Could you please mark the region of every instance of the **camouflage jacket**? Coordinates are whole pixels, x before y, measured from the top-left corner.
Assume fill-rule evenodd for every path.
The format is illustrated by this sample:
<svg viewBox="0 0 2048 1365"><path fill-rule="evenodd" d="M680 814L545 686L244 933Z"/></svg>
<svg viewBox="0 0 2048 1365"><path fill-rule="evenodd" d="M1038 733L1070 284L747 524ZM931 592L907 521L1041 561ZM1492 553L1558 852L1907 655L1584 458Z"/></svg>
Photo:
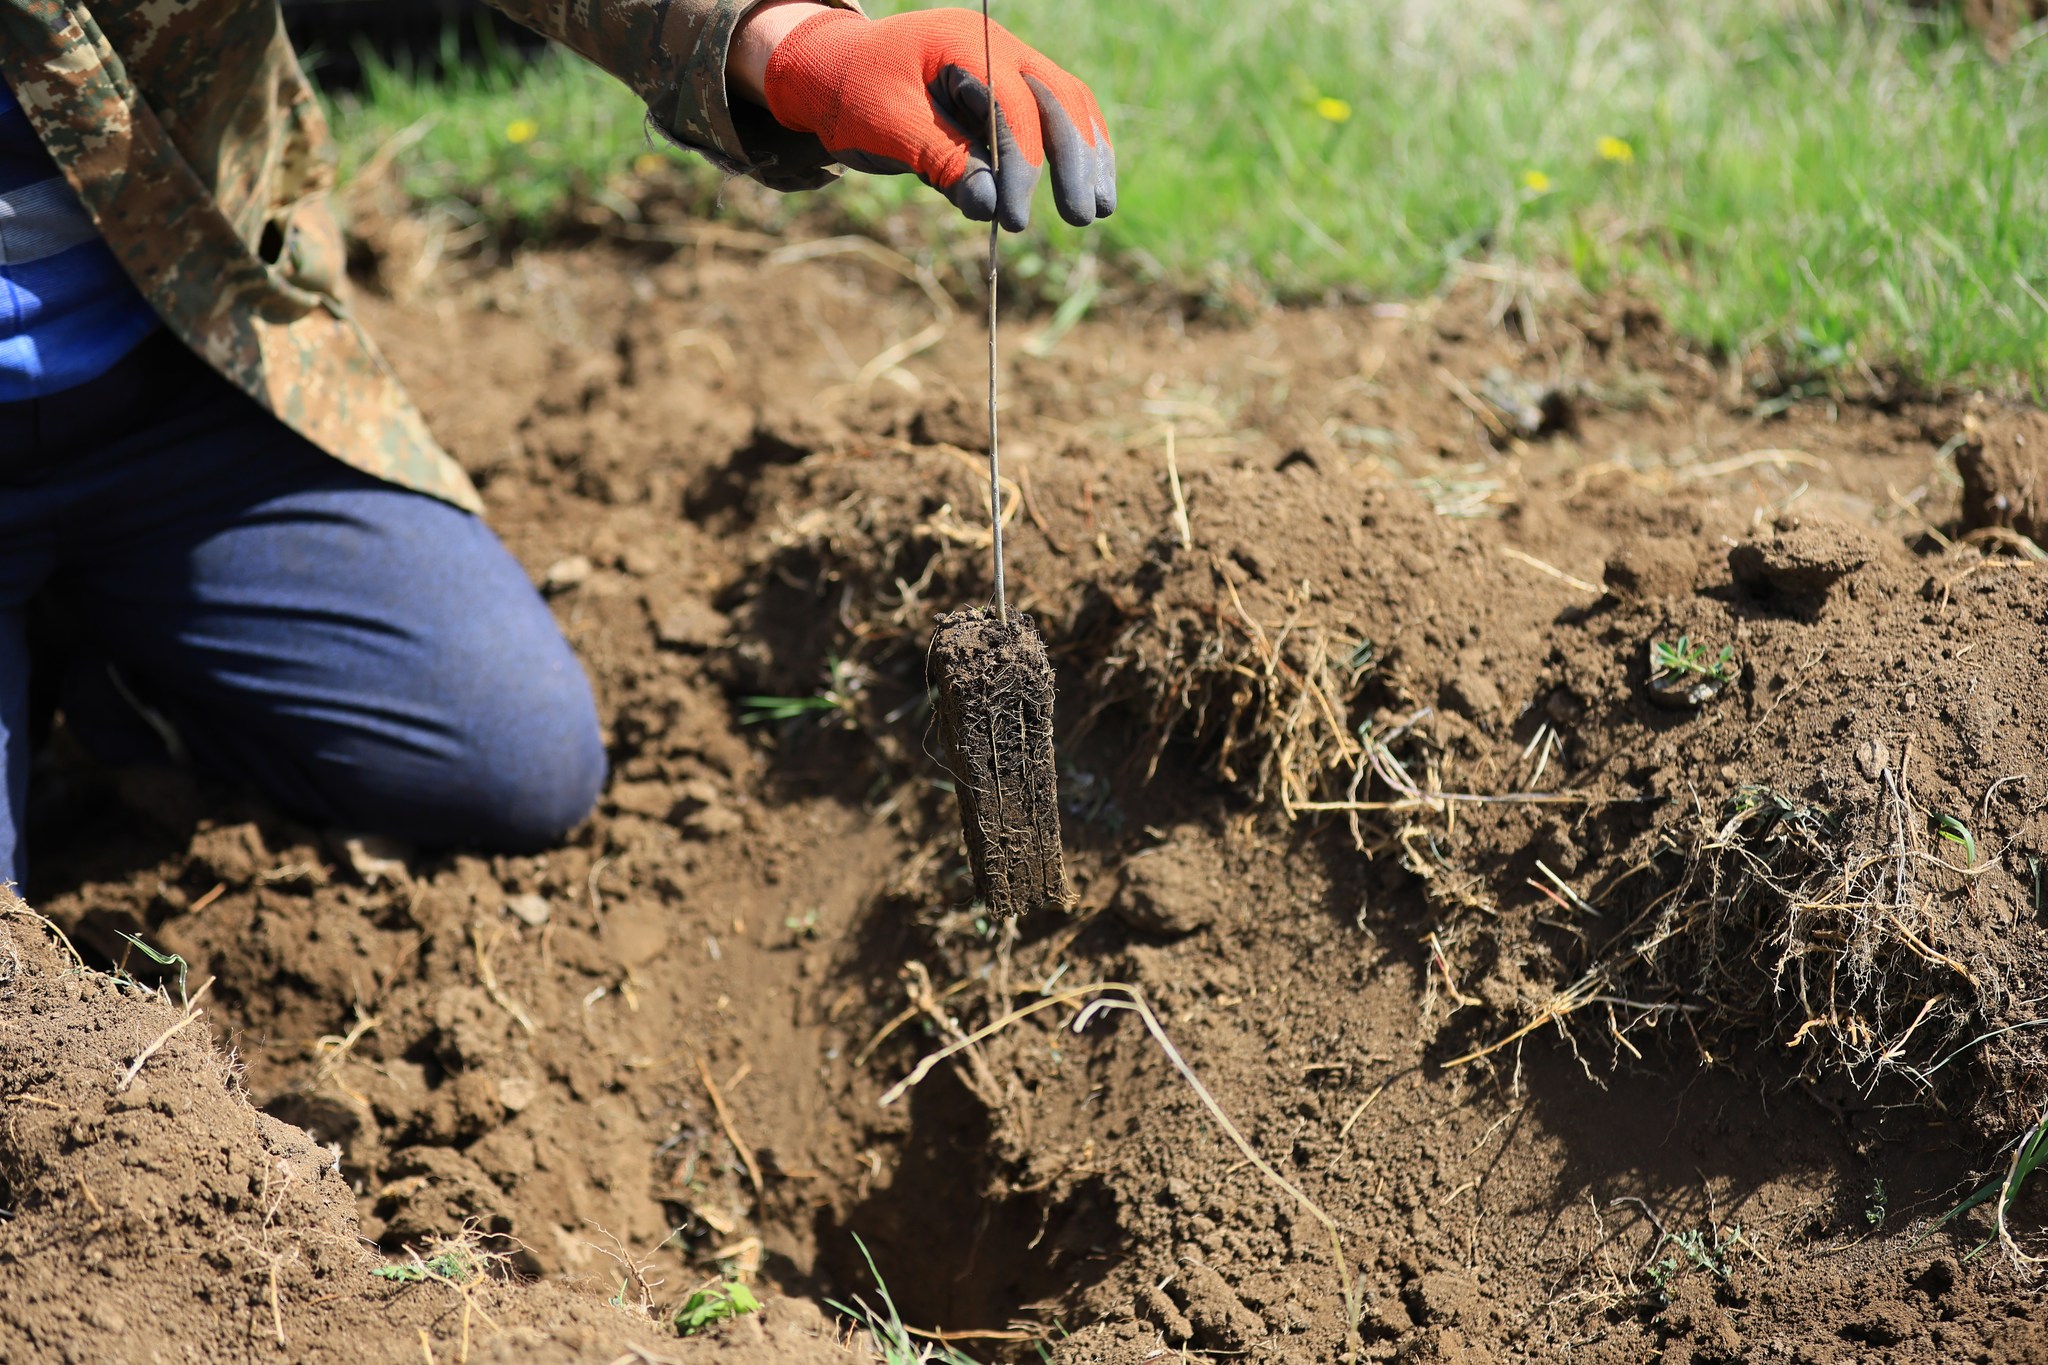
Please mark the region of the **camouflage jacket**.
<svg viewBox="0 0 2048 1365"><path fill-rule="evenodd" d="M283 29L276 0L56 0L0 0L0 72L111 248L170 329L225 376L314 443L365 473L477 510L477 495L464 473L440 448L344 300L344 245L329 202L335 157L325 121ZM647 101L654 127L723 166L783 189L816 187L832 175L816 139L782 129L762 110L729 100L724 77L728 45L740 19L764 0L490 0L498 9L604 67Z"/></svg>

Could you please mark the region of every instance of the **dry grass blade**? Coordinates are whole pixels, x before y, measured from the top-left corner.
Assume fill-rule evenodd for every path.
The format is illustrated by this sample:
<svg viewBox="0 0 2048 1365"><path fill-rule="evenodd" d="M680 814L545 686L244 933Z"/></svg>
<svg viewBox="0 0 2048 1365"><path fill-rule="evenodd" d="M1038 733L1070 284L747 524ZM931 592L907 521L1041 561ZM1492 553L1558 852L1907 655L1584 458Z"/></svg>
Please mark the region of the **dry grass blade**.
<svg viewBox="0 0 2048 1365"><path fill-rule="evenodd" d="M878 1047L899 1029L927 1012L927 1004L922 1000L916 1000L885 1022L852 1059L851 1066L857 1070L863 1067ZM972 977L960 979L930 998L935 1003L942 1003L975 984Z"/></svg>
<svg viewBox="0 0 2048 1365"><path fill-rule="evenodd" d="M350 1058L354 1048L366 1035L376 1029L380 1022L377 1017L366 1012L358 1004L356 1020L345 1035L324 1035L316 1041L315 1050L319 1060L314 1071L299 1087L306 1094L316 1093L337 1078L339 1070Z"/></svg>
<svg viewBox="0 0 2048 1365"><path fill-rule="evenodd" d="M1510 546L1501 545L1495 547L1499 554L1523 564L1581 591L1598 596L1606 592L1605 588L1570 574L1534 556Z"/></svg>
<svg viewBox="0 0 2048 1365"><path fill-rule="evenodd" d="M1168 423L1165 428L1165 458L1174 507L1173 521L1178 543L1184 551L1192 548L1191 524L1183 487L1178 468L1175 448L1176 432L1172 424Z"/></svg>
<svg viewBox="0 0 2048 1365"><path fill-rule="evenodd" d="M1978 546L1990 544L1999 544L2020 554L2027 560L2035 563L2048 562L2048 552L2031 538L2014 529L2000 526L1983 526L1970 531L1961 537L1963 543Z"/></svg>
<svg viewBox="0 0 2048 1365"><path fill-rule="evenodd" d="M1763 465L1771 465L1776 467L1801 466L1822 470L1832 468L1827 461L1803 451L1787 449L1761 449L1726 459L1680 469L1675 476L1679 482L1690 482L1714 478Z"/></svg>
<svg viewBox="0 0 2048 1365"><path fill-rule="evenodd" d="M1168 1035L1140 992L1126 983L1106 982L1060 991L1012 1011L922 1059L909 1075L885 1092L878 1103L887 1108L920 1083L940 1064L1034 1015L1064 1005L1083 1005L1070 1026L1079 1032L1096 1014L1119 1009L1136 1014L1164 1055L1248 1164L1289 1196L1324 1229L1330 1240L1343 1308L1349 1359L1357 1360L1363 1347L1358 1332L1358 1298L1343 1248L1343 1238L1334 1220L1310 1197L1263 1158L1233 1122Z"/></svg>
<svg viewBox="0 0 2048 1365"><path fill-rule="evenodd" d="M1507 441L1512 434L1494 411L1461 380L1444 368L1438 366L1434 375L1482 424L1497 441Z"/></svg>
<svg viewBox="0 0 2048 1365"><path fill-rule="evenodd" d="M501 925L488 946L484 942L481 922L472 922L470 935L480 981L489 997L529 1034L537 1033L535 1025L525 1011L498 983L491 962L491 954L507 930Z"/></svg>
<svg viewBox="0 0 2048 1365"><path fill-rule="evenodd" d="M210 977L194 992L186 1003L179 1020L149 1043L137 1054L115 1087L115 1093L125 1093L132 1085L149 1059L169 1043L171 1039L201 1016L200 1003L214 981Z"/></svg>
<svg viewBox="0 0 2048 1365"><path fill-rule="evenodd" d="M702 1056L692 1051L692 1058L722 1129L740 1157L757 1198L761 1195L764 1183L762 1173L753 1150L741 1137L723 1096Z"/></svg>

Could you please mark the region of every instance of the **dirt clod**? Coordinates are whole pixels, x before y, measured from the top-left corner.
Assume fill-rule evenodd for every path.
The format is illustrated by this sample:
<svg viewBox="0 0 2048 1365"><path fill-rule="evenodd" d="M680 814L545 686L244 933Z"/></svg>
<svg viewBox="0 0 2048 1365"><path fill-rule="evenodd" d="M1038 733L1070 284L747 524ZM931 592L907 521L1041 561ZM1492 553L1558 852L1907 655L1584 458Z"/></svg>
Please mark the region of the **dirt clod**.
<svg viewBox="0 0 2048 1365"><path fill-rule="evenodd" d="M1813 522L1781 525L1771 536L1743 542L1729 550L1728 563L1735 581L1751 590L1793 598L1812 598L1826 593L1830 588L1871 561L1880 551L1870 535L1839 523Z"/></svg>
<svg viewBox="0 0 2048 1365"><path fill-rule="evenodd" d="M1146 851L1133 858L1126 866L1111 909L1125 923L1145 934L1179 937L1194 933L1208 925L1216 912L1214 889L1223 875L1222 861L1213 840L1203 831L1187 829L1157 849Z"/></svg>
<svg viewBox="0 0 2048 1365"><path fill-rule="evenodd" d="M1249 1349L1267 1332L1263 1321L1242 1302L1237 1293L1215 1269L1199 1261L1186 1262L1175 1285L1188 1322L1192 1328L1194 1345L1207 1350L1241 1352Z"/></svg>
<svg viewBox="0 0 2048 1365"><path fill-rule="evenodd" d="M1658 536L1637 536L1629 539L1606 561L1603 572L1604 584L1618 596L1630 599L1653 599L1675 597L1690 593L1699 564L1699 550L1693 542Z"/></svg>
<svg viewBox="0 0 2048 1365"><path fill-rule="evenodd" d="M2012 413L1976 427L1973 439L1956 451L1956 465L1963 482L1962 521L1966 531L1987 528L2007 529L2039 542L2048 539L2048 419L2037 413Z"/></svg>
<svg viewBox="0 0 2048 1365"><path fill-rule="evenodd" d="M535 893L526 893L507 898L506 911L528 926L537 928L548 923L551 913L551 905L546 897Z"/></svg>

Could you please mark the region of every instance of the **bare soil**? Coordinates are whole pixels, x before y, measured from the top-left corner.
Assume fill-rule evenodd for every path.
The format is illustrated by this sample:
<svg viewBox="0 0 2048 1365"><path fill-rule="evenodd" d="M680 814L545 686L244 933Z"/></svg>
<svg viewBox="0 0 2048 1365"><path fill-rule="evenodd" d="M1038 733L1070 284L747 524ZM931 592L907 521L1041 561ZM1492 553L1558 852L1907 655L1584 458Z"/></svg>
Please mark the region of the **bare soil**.
<svg viewBox="0 0 2048 1365"><path fill-rule="evenodd" d="M121 932L185 956L204 1011L117 1093L120 1075L178 1008L72 967L30 919L0 921L0 1360L433 1358L836 1359L825 1299L878 1301L863 1243L904 1317L978 1360L1129 1363L1197 1355L1423 1361L2020 1361L2048 1357L2034 1286L1987 1238L1988 1206L1931 1231L2048 1103L2041 864L2048 856L2048 576L2035 565L2042 416L1990 400L1831 388L1695 355L1634 305L1479 283L1408 307L1341 305L1230 317L1112 291L1069 333L1020 317L1005 340L1010 595L1043 629L1058 680L1060 787L1075 908L1004 925L979 914L926 698L933 616L987 598L977 337L971 316L889 252L695 230L688 244L539 252L426 287L390 240L362 311L553 605L596 682L615 768L600 812L560 850L505 860L354 844L182 772L100 771L58 742L37 772L35 902L96 962L179 991ZM1250 1147L1333 1221L1355 1278L1352 1310L1318 1217L1249 1162L1129 1012L1075 1016L1102 982L1134 986ZM765 1313L685 1343L662 1327L609 1251L645 1265L665 1308L727 1266L763 1286ZM467 1229L507 1274L397 1286L369 1268ZM885 1108L883 1094L935 1048L1034 1004ZM2010 1227L2029 1246L2042 1210L2021 1198Z"/></svg>

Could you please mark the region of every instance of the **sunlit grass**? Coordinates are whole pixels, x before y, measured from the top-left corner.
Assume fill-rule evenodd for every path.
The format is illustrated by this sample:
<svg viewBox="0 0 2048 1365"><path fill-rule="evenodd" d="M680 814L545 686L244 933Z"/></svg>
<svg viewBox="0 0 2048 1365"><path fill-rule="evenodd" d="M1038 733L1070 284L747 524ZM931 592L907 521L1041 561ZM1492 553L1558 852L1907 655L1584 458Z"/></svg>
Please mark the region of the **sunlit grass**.
<svg viewBox="0 0 2048 1365"><path fill-rule="evenodd" d="M1161 0L1078 6L1046 0L996 0L996 17L1088 79L1104 97L1118 142L1122 209L1086 235L1063 227L1042 197L1032 240L1012 249L1060 260L1092 248L1123 269L1199 293L1256 287L1286 298L1326 292L1408 297L1440 288L1458 262L1478 259L1564 265L1595 290L1623 281L1648 292L1683 332L1737 352L1767 344L1820 369L1894 363L1926 377L2038 386L2048 371L2048 39L2028 44L2000 67L1969 38L1887 7L1804 0L1705 0L1683 7L1638 0L1390 0L1382 4L1311 0L1194 8ZM434 119L403 163L406 189L421 200L455 199L526 227L541 224L568 189L597 196L649 153L637 103L619 87L557 56L523 69L502 63L437 86L385 71L336 117L352 164L403 128ZM919 186L854 177L827 193L858 223L926 202ZM956 231L936 204L931 231Z"/></svg>

